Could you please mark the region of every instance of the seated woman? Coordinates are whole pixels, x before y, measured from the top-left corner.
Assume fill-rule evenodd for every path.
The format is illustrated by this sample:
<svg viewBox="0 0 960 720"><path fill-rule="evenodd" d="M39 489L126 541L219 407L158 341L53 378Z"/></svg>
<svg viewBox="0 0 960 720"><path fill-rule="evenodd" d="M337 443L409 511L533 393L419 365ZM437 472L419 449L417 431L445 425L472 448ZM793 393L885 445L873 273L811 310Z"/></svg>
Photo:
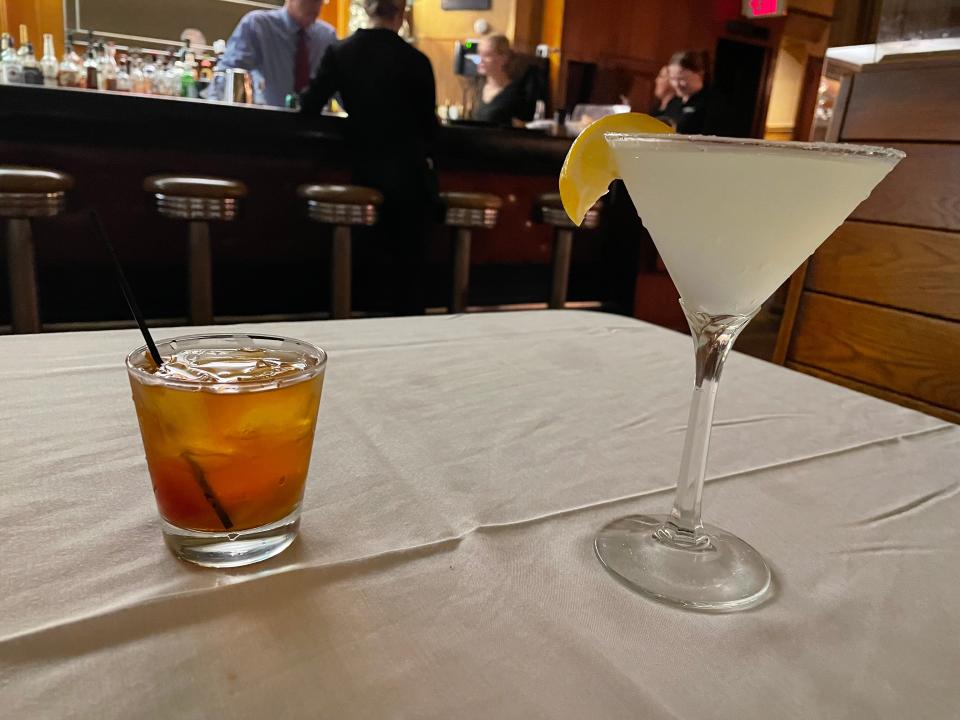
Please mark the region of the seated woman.
<svg viewBox="0 0 960 720"><path fill-rule="evenodd" d="M515 79L510 74L513 56L508 39L502 35L490 35L479 40L478 53L479 58L478 73L484 79L473 109L472 119L501 126L509 126L515 121L528 121L533 118L535 103L528 91L528 75Z"/></svg>
<svg viewBox="0 0 960 720"><path fill-rule="evenodd" d="M437 180L432 159L439 126L436 114L435 81L430 60L397 35L403 23L407 0L363 0L371 26L328 48L309 88L300 101L303 114L317 116L336 92L349 116L347 123L347 139L353 160L353 182L380 190L384 196L377 232L392 265L394 310L402 314L423 314L423 274L427 243L440 212Z"/></svg>

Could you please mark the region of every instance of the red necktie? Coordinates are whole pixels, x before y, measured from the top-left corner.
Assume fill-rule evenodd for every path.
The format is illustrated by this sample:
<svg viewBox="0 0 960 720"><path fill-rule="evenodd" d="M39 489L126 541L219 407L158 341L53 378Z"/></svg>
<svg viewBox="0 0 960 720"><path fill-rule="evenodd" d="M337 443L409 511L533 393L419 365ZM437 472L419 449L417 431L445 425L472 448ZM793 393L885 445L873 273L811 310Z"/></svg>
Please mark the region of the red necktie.
<svg viewBox="0 0 960 720"><path fill-rule="evenodd" d="M309 53L306 32L303 28L298 31L298 38L295 62L294 91L298 93L302 91L309 85L310 79L310 68Z"/></svg>

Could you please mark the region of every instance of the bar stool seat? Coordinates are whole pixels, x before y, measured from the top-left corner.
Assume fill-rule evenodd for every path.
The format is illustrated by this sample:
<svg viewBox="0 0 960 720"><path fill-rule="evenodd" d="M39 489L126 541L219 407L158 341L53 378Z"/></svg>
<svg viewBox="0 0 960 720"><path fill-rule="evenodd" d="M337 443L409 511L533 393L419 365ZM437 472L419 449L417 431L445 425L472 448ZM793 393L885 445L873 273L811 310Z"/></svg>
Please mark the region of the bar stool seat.
<svg viewBox="0 0 960 720"><path fill-rule="evenodd" d="M499 196L487 193L459 192L443 192L440 197L445 206L445 225L455 228L452 291L450 306L451 313L463 313L467 306L470 265L470 252L473 228L490 229L495 227L499 218L499 213L503 203Z"/></svg>
<svg viewBox="0 0 960 720"><path fill-rule="evenodd" d="M573 232L577 227L566 214L559 193L545 193L538 196L535 201L534 220L552 226L555 230L551 289L549 303L549 308L564 308L566 301L572 248ZM599 224L601 206L599 202L588 211L579 227L586 230L595 229Z"/></svg>
<svg viewBox="0 0 960 720"><path fill-rule="evenodd" d="M157 211L162 217L188 221L188 241L189 245L188 264L190 319L191 324L209 324L213 322L212 279L212 264L209 221L231 221L236 218L240 201L249 194L246 185L240 181L212 176L164 174L146 177L143 184L145 191L154 195Z"/></svg>
<svg viewBox="0 0 960 720"><path fill-rule="evenodd" d="M15 333L38 333L41 328L31 219L56 216L64 211L66 192L73 187L73 179L70 175L50 169L25 166L0 166L0 218L6 219L6 248L13 329Z"/></svg>
<svg viewBox="0 0 960 720"><path fill-rule="evenodd" d="M315 222L333 226L333 237L331 247L331 315L336 319L350 318L352 306L352 247L351 226L371 226L377 223L379 208L383 202L383 195L377 190L361 186L311 183L300 185L297 190L297 195L307 201L307 215Z"/></svg>
<svg viewBox="0 0 960 720"><path fill-rule="evenodd" d="M248 193L246 185L240 181L224 178L208 176L164 175L154 175L144 179L144 190L155 195L159 214L174 219L205 221L219 220L228 221L235 219L238 207L239 200L246 197Z"/></svg>

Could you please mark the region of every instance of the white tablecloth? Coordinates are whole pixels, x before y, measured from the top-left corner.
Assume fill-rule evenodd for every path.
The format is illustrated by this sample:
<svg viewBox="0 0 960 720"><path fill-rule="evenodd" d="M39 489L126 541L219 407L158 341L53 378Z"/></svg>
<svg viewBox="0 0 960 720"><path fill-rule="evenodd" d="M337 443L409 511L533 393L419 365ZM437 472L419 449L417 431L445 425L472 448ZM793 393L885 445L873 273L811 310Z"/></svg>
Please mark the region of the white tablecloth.
<svg viewBox="0 0 960 720"><path fill-rule="evenodd" d="M770 561L778 587L775 600L751 612L722 616L685 612L644 599L613 580L593 557L592 538L599 526L623 514L669 510L693 378L690 338L619 316L560 311L360 321L270 324L256 330L303 338L327 348L330 356L299 540L284 554L262 565L225 572L197 568L175 560L163 546L122 359L139 341L135 331L0 337L0 718L956 718L960 704L960 427L734 353L724 374L704 502L706 519L746 538Z"/></svg>

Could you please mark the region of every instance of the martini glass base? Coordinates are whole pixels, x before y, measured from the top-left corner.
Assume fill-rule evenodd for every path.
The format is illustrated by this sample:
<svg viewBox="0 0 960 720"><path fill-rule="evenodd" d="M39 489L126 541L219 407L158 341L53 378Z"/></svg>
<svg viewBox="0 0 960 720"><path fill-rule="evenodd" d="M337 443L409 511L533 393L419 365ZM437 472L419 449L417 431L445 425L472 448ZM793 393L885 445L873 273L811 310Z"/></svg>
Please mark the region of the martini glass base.
<svg viewBox="0 0 960 720"><path fill-rule="evenodd" d="M664 538L663 527L670 517L637 515L621 518L605 526L599 533L595 542L596 552L602 564L613 574L633 589L661 601L689 609L710 612L727 612L743 610L759 605L771 596L773 589L772 574L760 554L746 542L723 530L709 525L702 527L705 536L700 543L687 545Z"/></svg>

